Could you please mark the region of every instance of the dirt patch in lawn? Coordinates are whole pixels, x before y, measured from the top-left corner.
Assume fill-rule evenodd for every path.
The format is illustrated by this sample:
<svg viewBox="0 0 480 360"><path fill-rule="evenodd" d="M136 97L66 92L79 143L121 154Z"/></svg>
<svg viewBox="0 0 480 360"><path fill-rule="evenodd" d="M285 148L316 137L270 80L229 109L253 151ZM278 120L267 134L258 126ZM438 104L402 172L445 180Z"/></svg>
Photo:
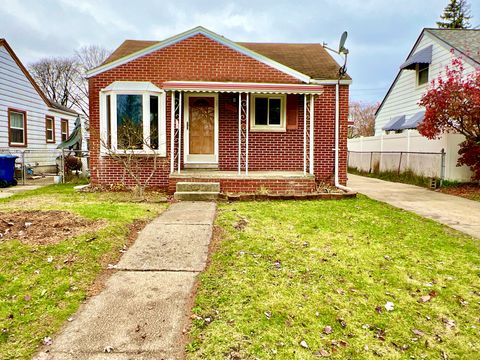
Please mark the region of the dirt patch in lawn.
<svg viewBox="0 0 480 360"><path fill-rule="evenodd" d="M44 211L34 210L32 211L14 211L6 213L0 213L0 242L13 239L17 239L26 244L39 245L56 244L68 238L79 235L88 231L93 231L98 229L103 226L103 222L87 220L77 215L63 211Z"/></svg>
<svg viewBox="0 0 480 360"><path fill-rule="evenodd" d="M452 195L459 196L466 198L471 200L480 201L480 185L476 184L469 183L467 184L462 184L455 186L451 186L445 187L440 189L440 192Z"/></svg>

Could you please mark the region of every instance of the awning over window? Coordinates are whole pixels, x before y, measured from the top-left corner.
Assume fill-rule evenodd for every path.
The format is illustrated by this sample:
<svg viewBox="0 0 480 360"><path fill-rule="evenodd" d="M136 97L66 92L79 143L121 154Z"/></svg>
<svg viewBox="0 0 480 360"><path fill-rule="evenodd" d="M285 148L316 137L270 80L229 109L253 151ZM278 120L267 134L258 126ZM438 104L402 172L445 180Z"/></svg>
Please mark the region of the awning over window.
<svg viewBox="0 0 480 360"><path fill-rule="evenodd" d="M424 117L425 111L422 111L418 112L408 119L401 125L399 129L403 130L404 129L416 129L419 124L423 121Z"/></svg>
<svg viewBox="0 0 480 360"><path fill-rule="evenodd" d="M432 45L429 46L418 51L410 56L400 67L400 69L416 70L415 69L417 64L430 64L432 60Z"/></svg>
<svg viewBox="0 0 480 360"><path fill-rule="evenodd" d="M284 84L262 83L251 83L229 82L214 82L192 81L168 81L163 83L162 88L166 91L181 91L204 92L214 92L247 93L261 93L284 94L321 94L323 90L323 85L295 84Z"/></svg>
<svg viewBox="0 0 480 360"><path fill-rule="evenodd" d="M405 122L406 116L404 115L399 115L401 116L397 116L391 119L382 129L386 131L393 131L400 130L400 126Z"/></svg>

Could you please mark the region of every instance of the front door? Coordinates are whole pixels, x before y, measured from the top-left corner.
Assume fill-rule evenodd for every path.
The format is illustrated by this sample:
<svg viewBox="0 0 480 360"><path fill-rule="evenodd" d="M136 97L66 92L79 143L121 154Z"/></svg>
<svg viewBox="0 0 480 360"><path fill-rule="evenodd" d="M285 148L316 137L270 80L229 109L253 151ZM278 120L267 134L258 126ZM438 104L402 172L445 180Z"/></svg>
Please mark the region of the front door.
<svg viewBox="0 0 480 360"><path fill-rule="evenodd" d="M187 100L188 108L186 120L186 133L185 140L186 144L185 159L185 163L205 163L212 164L217 163L217 154L216 147L218 129L217 122L216 109L217 97L214 95L187 95Z"/></svg>

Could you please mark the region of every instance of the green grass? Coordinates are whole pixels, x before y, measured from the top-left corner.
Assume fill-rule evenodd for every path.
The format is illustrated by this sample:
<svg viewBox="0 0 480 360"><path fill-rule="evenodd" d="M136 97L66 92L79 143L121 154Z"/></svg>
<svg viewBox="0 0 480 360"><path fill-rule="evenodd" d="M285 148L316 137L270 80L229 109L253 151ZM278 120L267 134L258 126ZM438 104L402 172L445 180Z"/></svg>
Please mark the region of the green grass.
<svg viewBox="0 0 480 360"><path fill-rule="evenodd" d="M413 171L409 170L399 173L395 171L383 171L381 172L375 171L371 173L353 168L349 167L348 172L352 174L381 179L387 181L404 183L424 187L430 187L430 178L416 175Z"/></svg>
<svg viewBox="0 0 480 360"><path fill-rule="evenodd" d="M28 359L41 344L43 338L54 334L86 297L88 291L95 279L109 261L116 261L128 234L128 225L139 219L149 219L161 212L167 205L156 203L131 203L129 194L121 193L78 193L73 191L73 184L55 185L24 193L0 201L0 211L29 210L65 210L89 219L105 221L106 225L94 233L88 233L51 245L27 245L15 240L0 242L0 359ZM54 259L50 262L46 260L50 257Z"/></svg>
<svg viewBox="0 0 480 360"><path fill-rule="evenodd" d="M335 359L374 359L380 356L391 359L440 359L443 351L451 359L474 359L480 352L479 322L480 304L480 242L458 232L408 212L360 196L356 199L336 201L274 202L248 202L220 205L217 222L221 238L208 269L200 277L187 353L189 359L313 359L319 350L324 349ZM434 290L438 295L425 303L420 303L419 298ZM394 302L394 311L385 311L384 304ZM324 334L324 326L332 326L333 334ZM455 320L455 327L448 328L446 320ZM308 350L299 345L303 340L308 344ZM423 332L423 336L413 334L414 329ZM246 222L245 229L238 229Z"/></svg>

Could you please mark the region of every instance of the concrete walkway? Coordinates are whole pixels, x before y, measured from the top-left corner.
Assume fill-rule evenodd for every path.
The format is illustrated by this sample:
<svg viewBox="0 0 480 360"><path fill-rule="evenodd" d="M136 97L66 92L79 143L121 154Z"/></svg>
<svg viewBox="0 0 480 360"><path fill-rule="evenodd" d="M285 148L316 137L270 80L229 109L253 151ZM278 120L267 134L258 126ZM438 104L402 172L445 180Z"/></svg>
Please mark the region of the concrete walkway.
<svg viewBox="0 0 480 360"><path fill-rule="evenodd" d="M46 185L16 185L18 186L14 186L5 188L0 188L0 199L3 198L7 198L12 196L15 194L27 191L34 190L35 190Z"/></svg>
<svg viewBox="0 0 480 360"><path fill-rule="evenodd" d="M80 308L74 318L53 341L49 353L38 354L37 359L105 359L109 360L140 359L183 359L182 332L187 320L195 278L205 268L216 208L214 203L183 202L174 204L156 219L145 227L132 247L125 253L116 267L119 271L115 273L109 278L103 291L90 299Z"/></svg>
<svg viewBox="0 0 480 360"><path fill-rule="evenodd" d="M421 187L406 184L383 181L378 179L348 174L348 186L357 191L373 199L385 202L396 207L411 211L420 215L451 227L474 237L480 238L480 202L470 200L429 190Z"/></svg>

